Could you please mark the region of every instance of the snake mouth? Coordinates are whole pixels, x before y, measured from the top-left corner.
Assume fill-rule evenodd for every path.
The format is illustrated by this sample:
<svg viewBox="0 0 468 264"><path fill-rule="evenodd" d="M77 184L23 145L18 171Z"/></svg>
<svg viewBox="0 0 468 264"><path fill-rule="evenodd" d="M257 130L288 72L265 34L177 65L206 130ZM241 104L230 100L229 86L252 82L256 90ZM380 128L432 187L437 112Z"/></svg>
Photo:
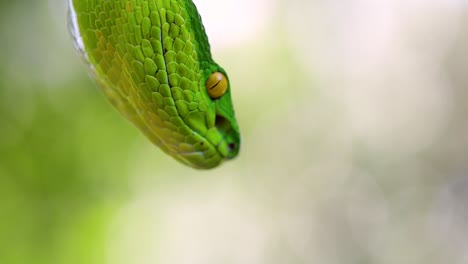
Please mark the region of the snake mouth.
<svg viewBox="0 0 468 264"><path fill-rule="evenodd" d="M231 159L235 158L238 154L240 145L239 142L239 133L232 127L232 122L222 115L216 114L215 125L221 135L222 135L223 139L217 147L219 153L227 159Z"/></svg>

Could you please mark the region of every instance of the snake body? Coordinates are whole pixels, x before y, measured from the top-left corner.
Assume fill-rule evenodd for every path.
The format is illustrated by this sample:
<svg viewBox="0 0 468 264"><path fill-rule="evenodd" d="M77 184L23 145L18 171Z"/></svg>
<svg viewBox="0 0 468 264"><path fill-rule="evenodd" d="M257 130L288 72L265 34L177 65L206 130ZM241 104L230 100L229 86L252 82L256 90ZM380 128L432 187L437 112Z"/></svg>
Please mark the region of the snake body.
<svg viewBox="0 0 468 264"><path fill-rule="evenodd" d="M69 21L76 48L80 51L98 85L114 107L145 134L152 142L177 160L193 168L206 169L218 166L222 161L236 157L240 146L240 135L232 104L230 86L226 71L212 59L209 42L197 8L191 0L69 0Z"/></svg>

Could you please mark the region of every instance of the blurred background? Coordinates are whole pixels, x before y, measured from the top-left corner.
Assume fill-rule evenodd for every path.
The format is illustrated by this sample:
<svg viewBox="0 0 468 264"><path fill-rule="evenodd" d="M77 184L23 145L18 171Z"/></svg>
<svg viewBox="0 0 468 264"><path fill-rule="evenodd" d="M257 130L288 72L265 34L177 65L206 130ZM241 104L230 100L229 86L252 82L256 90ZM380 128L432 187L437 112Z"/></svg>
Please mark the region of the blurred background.
<svg viewBox="0 0 468 264"><path fill-rule="evenodd" d="M161 152L112 108L88 77L86 68L74 51L66 22L66 0L32 1L0 1L0 264L154 264L273 264L277 263L368 264L468 263L468 74L468 0L363 0L347 1L325 0L196 0L210 38L215 58L230 74L237 117L242 131L242 148L239 158L211 171L197 171L183 166Z"/></svg>

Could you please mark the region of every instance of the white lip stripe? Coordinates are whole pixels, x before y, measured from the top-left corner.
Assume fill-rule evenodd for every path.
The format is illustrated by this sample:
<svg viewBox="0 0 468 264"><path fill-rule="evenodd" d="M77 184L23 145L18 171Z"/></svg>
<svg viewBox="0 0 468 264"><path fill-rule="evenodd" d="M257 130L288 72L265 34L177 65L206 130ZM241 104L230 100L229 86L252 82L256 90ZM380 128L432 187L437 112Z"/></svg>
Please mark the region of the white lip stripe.
<svg viewBox="0 0 468 264"><path fill-rule="evenodd" d="M74 8L73 1L74 0L69 0L69 25L70 31L74 40L74 44L76 49L80 52L85 59L88 60L88 58L85 49L84 43L80 33L77 19L77 15Z"/></svg>

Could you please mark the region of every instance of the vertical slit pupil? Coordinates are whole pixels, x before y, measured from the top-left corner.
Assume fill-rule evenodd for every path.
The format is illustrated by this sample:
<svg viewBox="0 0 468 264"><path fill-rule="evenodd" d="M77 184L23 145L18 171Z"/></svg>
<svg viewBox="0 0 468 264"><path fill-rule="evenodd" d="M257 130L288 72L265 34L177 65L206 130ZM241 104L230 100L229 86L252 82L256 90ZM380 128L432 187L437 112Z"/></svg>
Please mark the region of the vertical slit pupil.
<svg viewBox="0 0 468 264"><path fill-rule="evenodd" d="M222 80L217 80L219 81L210 88L208 89L211 90L217 87L221 81Z"/></svg>

